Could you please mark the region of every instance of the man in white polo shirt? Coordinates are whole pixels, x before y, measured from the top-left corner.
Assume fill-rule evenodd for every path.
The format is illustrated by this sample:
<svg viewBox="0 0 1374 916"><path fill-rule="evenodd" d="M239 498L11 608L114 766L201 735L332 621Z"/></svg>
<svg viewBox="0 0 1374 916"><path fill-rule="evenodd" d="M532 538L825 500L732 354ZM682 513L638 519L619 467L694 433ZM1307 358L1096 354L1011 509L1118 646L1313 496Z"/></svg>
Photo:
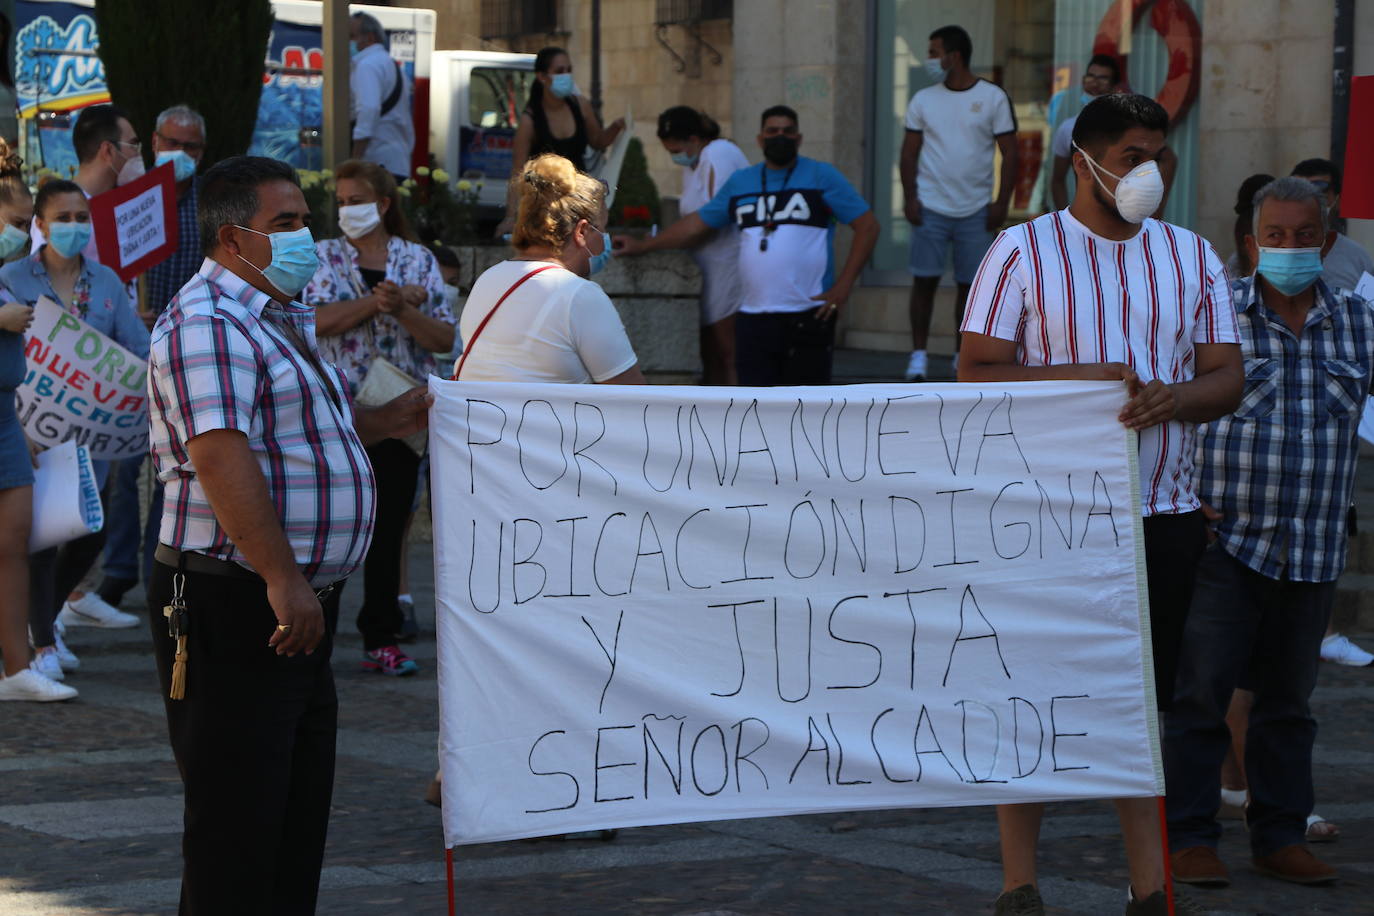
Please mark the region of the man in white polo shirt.
<svg viewBox="0 0 1374 916"><path fill-rule="evenodd" d="M1017 171L1016 122L1010 99L1002 88L975 76L969 68L973 45L966 31L958 26L945 26L930 34L926 72L939 83L916 92L908 106L900 164L906 218L911 225L910 271L914 277L910 301L913 349L905 375L908 381L924 381L928 372L926 350L935 294L952 246L956 287L955 324L959 322L975 271L995 232L1006 219ZM994 149L1002 153L998 196L992 201Z"/></svg>
<svg viewBox="0 0 1374 916"><path fill-rule="evenodd" d="M1194 481L1195 426L1231 413L1239 403L1244 383L1237 324L1226 273L1212 246L1193 232L1151 218L1165 191L1156 160L1164 146L1169 117L1158 103L1142 95L1114 94L1097 98L1083 109L1073 130L1074 168L1079 190L1071 206L1000 233L978 269L962 325L964 344L959 381L986 382L1068 379L1124 380L1130 397L1119 415L1122 423L1138 432L1145 550L1157 700L1161 711L1170 708L1184 622L1191 599L1194 570L1206 544L1205 525ZM1154 798L1116 800L1130 871L1128 915L1167 914L1158 807ZM999 806L1004 882L996 913L1043 913L1036 884L1035 853L1043 805Z"/></svg>

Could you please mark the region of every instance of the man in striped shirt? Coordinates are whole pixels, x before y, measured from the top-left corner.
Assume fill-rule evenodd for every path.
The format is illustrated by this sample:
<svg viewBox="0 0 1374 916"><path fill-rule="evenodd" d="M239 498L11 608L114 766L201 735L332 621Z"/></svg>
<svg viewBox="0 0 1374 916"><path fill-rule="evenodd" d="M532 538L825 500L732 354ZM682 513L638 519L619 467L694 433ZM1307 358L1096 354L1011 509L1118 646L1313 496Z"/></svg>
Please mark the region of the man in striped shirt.
<svg viewBox="0 0 1374 916"><path fill-rule="evenodd" d="M1155 162L1165 144L1168 115L1155 101L1140 95L1116 94L1098 98L1082 109L1073 131L1073 167L1080 190L1070 207L1000 233L983 261L968 296L959 380L978 382L1078 379L1123 380L1129 397L1118 419L1138 434L1144 531L1157 701L1163 711L1172 697L1175 668L1196 565L1205 545L1205 526L1193 480L1195 425L1228 414L1239 401L1243 380L1236 321L1224 268L1209 243L1190 231L1149 218L1163 197L1163 183ZM1127 914L1167 914L1158 810L1154 799L1117 800L1131 877ZM999 806L1004 885L998 913L1043 913L1035 881L1035 851L1043 805Z"/></svg>
<svg viewBox="0 0 1374 916"><path fill-rule="evenodd" d="M1218 887L1229 883L1228 871L1217 855L1220 766L1232 741L1225 714L1237 686L1253 690L1245 752L1250 799L1245 815L1254 864L1261 872L1300 884L1329 883L1337 873L1310 853L1305 835L1313 803L1311 756L1317 728L1308 704L1317 679L1318 654L1347 552L1347 509L1354 484L1359 445L1358 425L1374 371L1374 309L1360 297L1325 284L1322 258L1337 242L1322 191L1302 178L1289 177L1270 182L1256 193L1252 233L1245 241L1258 274L1235 285L1247 380L1245 394L1235 414L1204 426L1198 454L1200 496L1210 508L1216 536L1198 567L1196 591L1189 614L1173 710L1166 723L1165 762L1172 869L1177 881Z"/></svg>
<svg viewBox="0 0 1374 916"><path fill-rule="evenodd" d="M351 405L342 373L319 358L312 310L293 300L315 271L314 245L306 224L309 212L292 168L275 160L235 156L207 171L199 191L199 232L206 259L154 326L149 364L151 451L166 496L159 548L148 589L150 620L174 753L184 785L186 806L181 914L314 912L332 791L337 704L329 661L342 581L361 563L371 538L375 485L363 444L413 433L425 425L429 396L418 388L373 411ZM170 630L185 634L185 656Z"/></svg>

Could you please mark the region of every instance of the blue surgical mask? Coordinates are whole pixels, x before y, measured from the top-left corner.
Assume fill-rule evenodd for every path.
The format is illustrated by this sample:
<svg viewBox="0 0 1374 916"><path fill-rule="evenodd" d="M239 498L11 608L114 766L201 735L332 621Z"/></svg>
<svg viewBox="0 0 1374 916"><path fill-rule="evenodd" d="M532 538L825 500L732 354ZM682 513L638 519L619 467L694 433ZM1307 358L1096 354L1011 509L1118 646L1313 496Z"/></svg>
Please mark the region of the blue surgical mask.
<svg viewBox="0 0 1374 916"><path fill-rule="evenodd" d="M88 222L55 222L50 224L48 242L61 255L69 258L80 254L90 241L92 233L92 225Z"/></svg>
<svg viewBox="0 0 1374 916"><path fill-rule="evenodd" d="M601 235L603 243L603 250L600 254L591 255L589 263L589 275L593 275L605 268L612 258L612 240L609 234L602 232Z"/></svg>
<svg viewBox="0 0 1374 916"><path fill-rule="evenodd" d="M29 239L29 234L7 223L0 232L0 260L8 259L21 250Z"/></svg>
<svg viewBox="0 0 1374 916"><path fill-rule="evenodd" d="M683 152L671 154L671 159L674 164L684 167L690 168L694 168L699 160L700 153L694 154Z"/></svg>
<svg viewBox="0 0 1374 916"><path fill-rule="evenodd" d="M1097 97L1085 91L1080 96L1080 105L1085 106L1094 100Z"/></svg>
<svg viewBox="0 0 1374 916"><path fill-rule="evenodd" d="M174 168L174 180L178 183L185 181L195 174L198 163L183 150L160 151L155 157L155 167L161 166L170 161Z"/></svg>
<svg viewBox="0 0 1374 916"><path fill-rule="evenodd" d="M348 44L348 49L350 58L356 56L359 52L357 44L355 40L350 40Z"/></svg>
<svg viewBox="0 0 1374 916"><path fill-rule="evenodd" d="M1283 295L1292 296L1308 288L1319 278L1323 271L1321 248L1281 248L1259 247L1258 273L1271 285Z"/></svg>
<svg viewBox="0 0 1374 916"><path fill-rule="evenodd" d="M571 73L561 73L553 75L550 88L553 95L559 98L566 98L573 95L575 91L575 84Z"/></svg>
<svg viewBox="0 0 1374 916"><path fill-rule="evenodd" d="M308 227L286 232L264 233L247 227L236 226L247 231L266 236L271 241L272 257L270 264L265 268L261 268L239 255L240 260L257 270L275 287L289 298L293 298L310 282L318 268L318 259L312 235Z"/></svg>
<svg viewBox="0 0 1374 916"><path fill-rule="evenodd" d="M943 58L939 57L932 57L925 60L924 65L926 72L930 79L937 81L943 81L946 73L946 69L943 65Z"/></svg>

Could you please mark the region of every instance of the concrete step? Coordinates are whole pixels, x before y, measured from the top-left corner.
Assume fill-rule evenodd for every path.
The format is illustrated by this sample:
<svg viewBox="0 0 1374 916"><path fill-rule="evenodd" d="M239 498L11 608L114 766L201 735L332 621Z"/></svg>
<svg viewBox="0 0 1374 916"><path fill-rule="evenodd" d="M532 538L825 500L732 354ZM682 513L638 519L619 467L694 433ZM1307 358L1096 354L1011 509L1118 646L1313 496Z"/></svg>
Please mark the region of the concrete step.
<svg viewBox="0 0 1374 916"><path fill-rule="evenodd" d="M1347 572L1339 579L1332 613L1334 628L1339 632L1374 631L1374 574L1361 572Z"/></svg>

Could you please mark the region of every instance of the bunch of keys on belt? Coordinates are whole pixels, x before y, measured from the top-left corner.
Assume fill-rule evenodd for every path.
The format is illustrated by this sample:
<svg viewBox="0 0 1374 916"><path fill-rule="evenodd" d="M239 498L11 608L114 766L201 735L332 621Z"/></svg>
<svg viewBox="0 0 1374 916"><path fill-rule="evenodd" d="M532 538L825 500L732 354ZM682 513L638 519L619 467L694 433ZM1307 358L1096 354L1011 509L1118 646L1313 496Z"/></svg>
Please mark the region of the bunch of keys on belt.
<svg viewBox="0 0 1374 916"><path fill-rule="evenodd" d="M187 658L189 654L186 635L188 627L187 608L184 598L185 575L179 572L173 575L173 591L171 603L163 607L163 613L168 621L168 637L177 641L169 694L170 699L183 699L185 694Z"/></svg>

